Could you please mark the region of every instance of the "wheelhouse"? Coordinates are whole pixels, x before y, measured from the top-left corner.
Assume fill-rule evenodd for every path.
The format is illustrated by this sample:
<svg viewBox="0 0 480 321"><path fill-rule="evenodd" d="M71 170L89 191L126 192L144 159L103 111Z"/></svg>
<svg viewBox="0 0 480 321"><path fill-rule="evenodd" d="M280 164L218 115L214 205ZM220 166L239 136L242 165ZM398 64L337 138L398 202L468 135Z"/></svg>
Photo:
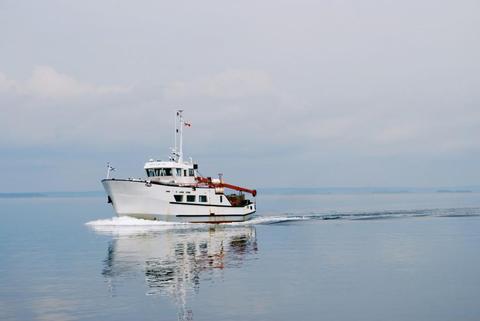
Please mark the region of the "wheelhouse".
<svg viewBox="0 0 480 321"><path fill-rule="evenodd" d="M165 181L184 184L195 183L195 178L197 175L197 165L190 162L181 162L183 163L168 161L155 161L151 160L146 163L144 167L147 178L151 180L161 181Z"/></svg>

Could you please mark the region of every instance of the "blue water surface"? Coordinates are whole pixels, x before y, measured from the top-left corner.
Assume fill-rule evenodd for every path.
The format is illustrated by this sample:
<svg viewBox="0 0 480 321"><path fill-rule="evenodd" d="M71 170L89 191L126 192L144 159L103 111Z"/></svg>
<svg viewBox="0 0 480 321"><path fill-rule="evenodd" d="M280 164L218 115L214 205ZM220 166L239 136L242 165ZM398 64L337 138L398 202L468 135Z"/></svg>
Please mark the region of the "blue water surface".
<svg viewBox="0 0 480 321"><path fill-rule="evenodd" d="M289 194L284 192L258 196L258 217L245 224L202 225L153 223L113 218L113 212L103 197L89 194L40 197L5 197L0 199L0 320L324 320L480 320L480 254L480 193L387 193Z"/></svg>

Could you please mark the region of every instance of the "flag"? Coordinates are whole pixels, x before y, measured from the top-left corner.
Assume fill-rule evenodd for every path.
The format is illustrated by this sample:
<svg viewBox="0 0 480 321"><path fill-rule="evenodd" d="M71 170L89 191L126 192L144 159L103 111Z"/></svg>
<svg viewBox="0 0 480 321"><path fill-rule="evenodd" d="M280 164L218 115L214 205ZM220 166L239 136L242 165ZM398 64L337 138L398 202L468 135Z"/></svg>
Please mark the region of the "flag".
<svg viewBox="0 0 480 321"><path fill-rule="evenodd" d="M191 127L191 123L185 122L184 121L184 125L187 127Z"/></svg>

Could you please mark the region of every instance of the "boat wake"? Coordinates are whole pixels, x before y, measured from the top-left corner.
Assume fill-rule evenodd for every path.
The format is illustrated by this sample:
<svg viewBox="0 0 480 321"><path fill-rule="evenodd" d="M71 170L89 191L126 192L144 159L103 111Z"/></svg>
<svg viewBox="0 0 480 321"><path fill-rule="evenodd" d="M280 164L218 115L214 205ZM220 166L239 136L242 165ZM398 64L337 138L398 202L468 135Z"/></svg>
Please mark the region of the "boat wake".
<svg viewBox="0 0 480 321"><path fill-rule="evenodd" d="M258 225L274 224L292 221L308 220L308 217L283 215L281 216L258 216L244 222L238 222L214 224L204 223L185 223L147 220L128 217L114 217L107 219L102 219L91 221L84 224L96 231L105 234L109 234L122 235L149 232L179 230L201 230L219 227L224 228L231 228Z"/></svg>
<svg viewBox="0 0 480 321"><path fill-rule="evenodd" d="M299 221L328 220L346 220L355 221L376 220L395 219L413 217L467 217L480 216L480 208L453 208L449 209L429 209L385 211L347 212L339 213L335 212L319 213L289 213L280 215L272 214L260 215L244 222L223 223L214 225L206 223L185 223L147 220L128 217L114 217L107 219L101 219L88 222L85 224L97 232L112 234L125 234L143 232L155 231L211 228L215 226L230 227L237 227L259 225L279 224Z"/></svg>
<svg viewBox="0 0 480 321"><path fill-rule="evenodd" d="M292 221L305 220L309 218L301 216L291 216L286 215L282 216L258 216L244 222L238 222L214 224L204 223L187 223L177 222L157 221L141 219L130 217L114 217L107 219L102 219L91 221L84 224L96 230L108 230L120 228L125 229L140 229L144 228L150 230L188 229L197 228L217 226L240 226L264 224L272 224Z"/></svg>

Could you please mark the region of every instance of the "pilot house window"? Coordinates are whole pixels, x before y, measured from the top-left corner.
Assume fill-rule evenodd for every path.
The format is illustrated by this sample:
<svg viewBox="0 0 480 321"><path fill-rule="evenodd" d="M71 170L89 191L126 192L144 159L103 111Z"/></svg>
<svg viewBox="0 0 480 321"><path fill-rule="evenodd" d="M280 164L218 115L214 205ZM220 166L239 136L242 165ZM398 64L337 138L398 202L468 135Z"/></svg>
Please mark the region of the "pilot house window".
<svg viewBox="0 0 480 321"><path fill-rule="evenodd" d="M186 196L187 198L187 202L195 202L195 195L188 195Z"/></svg>
<svg viewBox="0 0 480 321"><path fill-rule="evenodd" d="M158 168L152 169L154 168L148 168L150 169L146 169L147 176L150 177L168 176L172 176L172 169L170 168Z"/></svg>
<svg viewBox="0 0 480 321"><path fill-rule="evenodd" d="M189 169L189 176L194 176L194 169Z"/></svg>

